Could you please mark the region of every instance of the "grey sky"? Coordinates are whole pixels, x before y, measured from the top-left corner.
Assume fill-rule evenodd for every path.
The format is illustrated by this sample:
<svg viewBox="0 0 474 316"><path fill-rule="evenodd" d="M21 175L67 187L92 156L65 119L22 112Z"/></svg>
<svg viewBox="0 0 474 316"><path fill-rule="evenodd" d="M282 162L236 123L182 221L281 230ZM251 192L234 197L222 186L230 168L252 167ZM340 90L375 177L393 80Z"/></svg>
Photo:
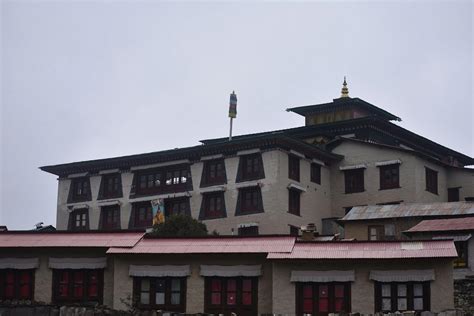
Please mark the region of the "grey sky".
<svg viewBox="0 0 474 316"><path fill-rule="evenodd" d="M453 149L474 157L472 42L473 38L473 4L469 1L430 2L426 1L370 2L257 3L247 2L219 3L130 1L126 2L104 1L1 1L1 145L0 224L6 224L11 229L29 229L38 221L55 224L57 185L56 177L40 171L38 166L160 150L197 144L200 139L226 136L228 132L228 95L234 88L238 96L238 114L235 124L235 134L293 127L304 124L303 118L284 111L286 107L327 102L339 96L343 76L347 75L351 96L358 96L401 117L400 125Z"/></svg>

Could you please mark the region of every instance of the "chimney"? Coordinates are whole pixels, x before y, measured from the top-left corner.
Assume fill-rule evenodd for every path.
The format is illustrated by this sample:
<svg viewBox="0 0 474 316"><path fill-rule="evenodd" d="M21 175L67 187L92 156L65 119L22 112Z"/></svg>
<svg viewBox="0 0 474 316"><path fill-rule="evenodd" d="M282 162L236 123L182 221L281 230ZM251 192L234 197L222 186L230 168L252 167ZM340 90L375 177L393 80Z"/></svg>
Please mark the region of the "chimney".
<svg viewBox="0 0 474 316"><path fill-rule="evenodd" d="M314 239L314 237L319 234L317 232L316 226L314 223L310 223L305 226L302 226L300 229L302 233L302 240L307 241L315 240Z"/></svg>

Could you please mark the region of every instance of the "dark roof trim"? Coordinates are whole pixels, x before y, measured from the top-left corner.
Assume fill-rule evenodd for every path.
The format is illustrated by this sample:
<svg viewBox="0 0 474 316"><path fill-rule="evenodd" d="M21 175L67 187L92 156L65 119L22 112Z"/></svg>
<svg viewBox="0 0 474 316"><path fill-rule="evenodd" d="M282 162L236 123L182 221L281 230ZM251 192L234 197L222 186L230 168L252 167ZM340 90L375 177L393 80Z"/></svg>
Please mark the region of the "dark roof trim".
<svg viewBox="0 0 474 316"><path fill-rule="evenodd" d="M289 108L287 110L304 116L331 111L339 108L351 106L363 108L367 110L372 114L388 120L393 120L400 121L402 119L378 107L359 98L351 98L346 98L333 99L333 102L313 105L301 106L297 107Z"/></svg>
<svg viewBox="0 0 474 316"><path fill-rule="evenodd" d="M70 174L89 172L94 173L107 169L128 169L133 166L145 165L184 159L197 160L202 156L218 154L224 154L231 155L236 153L237 151L258 148L263 149L279 148L287 150L293 149L302 153L311 158L316 158L328 163L342 159L342 156L334 154L317 147L279 133L275 134L265 135L248 139L234 139L230 141L169 150L126 156L78 162L40 167L41 170L47 172L60 176L66 176Z"/></svg>

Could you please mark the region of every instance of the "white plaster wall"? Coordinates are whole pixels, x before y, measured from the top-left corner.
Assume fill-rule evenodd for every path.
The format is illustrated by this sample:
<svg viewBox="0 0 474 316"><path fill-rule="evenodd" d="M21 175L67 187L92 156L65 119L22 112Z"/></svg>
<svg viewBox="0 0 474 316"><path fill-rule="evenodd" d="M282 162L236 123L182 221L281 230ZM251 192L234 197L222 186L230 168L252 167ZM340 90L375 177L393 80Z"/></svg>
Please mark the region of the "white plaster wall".
<svg viewBox="0 0 474 316"><path fill-rule="evenodd" d="M449 188L460 187L459 193L460 201L464 201L466 197L474 197L474 169L465 169L449 168L447 176L447 187Z"/></svg>

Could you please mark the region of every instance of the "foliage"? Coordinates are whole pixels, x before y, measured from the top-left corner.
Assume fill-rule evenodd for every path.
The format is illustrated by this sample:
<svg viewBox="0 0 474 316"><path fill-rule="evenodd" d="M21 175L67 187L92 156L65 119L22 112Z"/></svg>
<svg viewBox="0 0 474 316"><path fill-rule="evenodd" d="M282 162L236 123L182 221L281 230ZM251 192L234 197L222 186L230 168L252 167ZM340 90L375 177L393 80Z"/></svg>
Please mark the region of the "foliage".
<svg viewBox="0 0 474 316"><path fill-rule="evenodd" d="M173 215L166 218L165 222L157 225L153 226L153 230L151 233L152 236L170 237L189 237L204 236L208 235L208 231L206 225L189 216L183 215Z"/></svg>

